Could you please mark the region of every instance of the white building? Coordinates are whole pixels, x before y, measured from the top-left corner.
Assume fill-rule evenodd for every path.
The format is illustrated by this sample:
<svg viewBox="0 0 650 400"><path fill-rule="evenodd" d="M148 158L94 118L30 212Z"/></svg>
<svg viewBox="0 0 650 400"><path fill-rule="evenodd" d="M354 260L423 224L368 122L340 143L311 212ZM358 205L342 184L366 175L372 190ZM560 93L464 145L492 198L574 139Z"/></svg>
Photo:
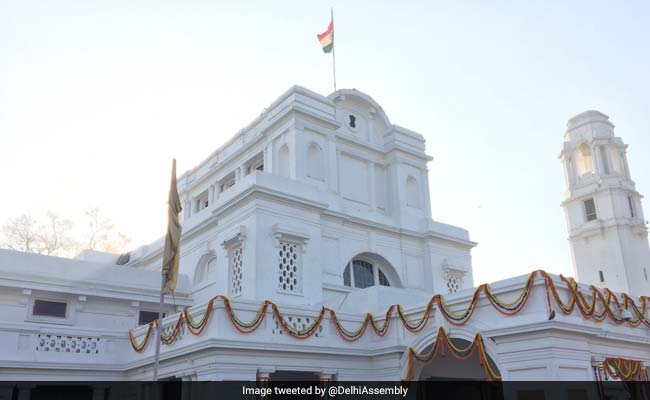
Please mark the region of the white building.
<svg viewBox="0 0 650 400"><path fill-rule="evenodd" d="M619 137L614 136L614 126L606 115L596 111L585 111L569 120L560 157L564 166L567 185L566 199L562 204L566 212L575 273L580 282L609 287L615 291L643 295L650 295L650 284L648 280L650 265L650 250L647 237L648 232L641 204L641 196L637 191L631 178L626 156L626 146Z"/></svg>
<svg viewBox="0 0 650 400"><path fill-rule="evenodd" d="M162 346L160 376L193 380L313 378L343 380L394 380L439 377L520 380L594 380L612 357L620 357L644 370L650 357L648 317L640 301L606 305L585 284L576 289L560 277L536 273L474 288L470 250L475 246L466 230L437 221L431 214L427 164L429 160L422 135L391 123L378 103L357 90L340 90L326 97L295 85L276 100L266 111L200 164L180 177L178 183L183 203L180 278L175 296L166 298L167 317L162 322L169 343ZM118 257L88 252L73 260L0 250L0 380L144 380L152 378L154 344L149 323L157 307L163 239ZM567 213L578 276L586 282L597 280L596 270L602 270L607 284L616 289L648 294L643 277L648 243L638 194L629 178L622 143L603 114L589 111L570 120L562 156L568 172ZM455 346L467 347L476 337L481 349L464 362L447 356L422 367L413 357L423 357L440 336L441 326ZM602 144L612 150L608 165L585 161ZM585 199L595 198L597 221L582 221ZM376 327L364 323L367 311L375 315ZM633 216L625 215L628 195L632 200ZM588 306L595 295L595 314Z"/></svg>

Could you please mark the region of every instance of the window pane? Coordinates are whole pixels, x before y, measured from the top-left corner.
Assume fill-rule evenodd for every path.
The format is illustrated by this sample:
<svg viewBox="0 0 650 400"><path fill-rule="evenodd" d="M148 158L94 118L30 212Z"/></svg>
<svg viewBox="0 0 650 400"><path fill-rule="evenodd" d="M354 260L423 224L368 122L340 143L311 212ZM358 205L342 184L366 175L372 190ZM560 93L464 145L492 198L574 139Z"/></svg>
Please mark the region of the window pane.
<svg viewBox="0 0 650 400"><path fill-rule="evenodd" d="M344 271L343 278L344 276L344 285L347 286L351 286L350 263L349 265L349 262Z"/></svg>
<svg viewBox="0 0 650 400"><path fill-rule="evenodd" d="M378 272L379 284L385 286L390 286L390 285L387 278L383 272L378 268L377 270Z"/></svg>
<svg viewBox="0 0 650 400"><path fill-rule="evenodd" d="M375 284L374 277L373 268L372 264L365 261L359 260L353 260L354 271L354 275L355 287L360 288L364 288L372 286Z"/></svg>
<svg viewBox="0 0 650 400"><path fill-rule="evenodd" d="M635 217L634 207L633 205L633 201L631 197L632 196L628 196L628 202L630 214L631 217Z"/></svg>
<svg viewBox="0 0 650 400"><path fill-rule="evenodd" d="M138 324L141 325L149 324L151 322L157 319L158 318L158 314L157 312L149 311L140 311L139 314L139 320Z"/></svg>
<svg viewBox="0 0 650 400"><path fill-rule="evenodd" d="M589 221L596 220L597 216L595 206L594 199L588 199L584 201L586 220Z"/></svg>
<svg viewBox="0 0 650 400"><path fill-rule="evenodd" d="M35 300L33 308L33 315L38 316L44 316L65 318L66 316L67 303L63 302L59 302L42 300Z"/></svg>

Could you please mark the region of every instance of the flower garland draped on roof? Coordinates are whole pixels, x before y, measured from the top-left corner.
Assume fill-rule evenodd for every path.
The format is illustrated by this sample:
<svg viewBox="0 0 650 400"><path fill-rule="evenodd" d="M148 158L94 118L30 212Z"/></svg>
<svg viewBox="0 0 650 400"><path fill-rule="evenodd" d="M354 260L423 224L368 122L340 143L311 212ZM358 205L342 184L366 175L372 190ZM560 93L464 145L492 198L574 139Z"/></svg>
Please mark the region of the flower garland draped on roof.
<svg viewBox="0 0 650 400"><path fill-rule="evenodd" d="M251 321L243 321L238 318L226 296L218 295L210 300L202 317L198 322L191 316L190 307L186 307L180 314L170 333L162 333L161 338L162 344L169 345L175 342L184 323L192 335L199 335L203 333L214 311L214 303L222 300L227 315L233 326L242 334L249 334L257 330L265 318L269 307L282 328L288 335L298 339L307 339L314 335L328 316L341 338L348 343L359 340L370 326L376 335L385 336L394 317L394 310L406 330L413 333L420 332L426 327L435 305L446 321L455 326L462 326L469 321L477 307L481 294L497 312L509 316L519 313L525 306L531 295L535 280L539 275L543 278L548 311L552 310L551 299L563 314L570 315L577 308L584 319L602 322L607 319L616 324L627 324L632 327L645 326L650 328L650 320L646 316L648 296L639 297L640 306L626 294L622 294L620 299L608 289L601 290L591 285L587 294L580 291L574 279L560 275L561 280L565 283L570 295L567 303L562 299L550 275L544 271L538 270L530 274L522 290L514 301L506 302L498 298L491 290L489 284L483 284L477 287L467 308L460 312L451 311L441 294L434 295L428 303L421 318L414 321L409 320L400 304L391 305L383 316L383 323L378 323L372 313L366 313L362 323L355 329L346 328L339 320L334 310L323 306L311 324L303 329L298 329L289 324L276 304L268 300L264 301ZM131 329L129 333L131 345L136 352L142 352L151 338L153 329L159 322L156 320L150 323L142 341L138 343ZM623 309L631 309L634 317L630 319L624 319L619 315ZM497 375L487 370L487 376L491 379L496 379ZM479 346L484 351L482 341L478 346L476 338L471 347ZM411 347L408 352L419 359ZM435 352L430 356L435 358Z"/></svg>

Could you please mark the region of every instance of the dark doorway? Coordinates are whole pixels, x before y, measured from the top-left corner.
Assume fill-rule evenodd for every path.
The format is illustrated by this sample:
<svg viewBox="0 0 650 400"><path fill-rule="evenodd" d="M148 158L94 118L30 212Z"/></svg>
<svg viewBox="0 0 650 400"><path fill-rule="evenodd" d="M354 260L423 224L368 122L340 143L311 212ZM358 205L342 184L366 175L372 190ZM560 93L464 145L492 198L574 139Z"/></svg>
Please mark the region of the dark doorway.
<svg viewBox="0 0 650 400"><path fill-rule="evenodd" d="M270 374L270 381L310 381L312 382L321 380L318 374L312 372L296 371L277 371Z"/></svg>
<svg viewBox="0 0 650 400"><path fill-rule="evenodd" d="M87 386L50 385L38 385L32 389L30 395L30 400L92 400L93 391L91 387Z"/></svg>

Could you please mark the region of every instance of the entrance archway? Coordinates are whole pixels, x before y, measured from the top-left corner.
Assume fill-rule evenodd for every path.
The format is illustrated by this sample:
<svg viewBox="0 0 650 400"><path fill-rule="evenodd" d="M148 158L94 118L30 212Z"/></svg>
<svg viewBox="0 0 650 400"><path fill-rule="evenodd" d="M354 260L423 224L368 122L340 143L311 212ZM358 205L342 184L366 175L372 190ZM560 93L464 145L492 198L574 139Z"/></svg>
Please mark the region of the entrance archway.
<svg viewBox="0 0 650 400"><path fill-rule="evenodd" d="M419 375L416 375L418 380L425 381L448 380L460 380L483 381L489 380L484 367L481 363L481 357L477 348L471 356L463 360L457 358L447 350L444 355L440 352L426 365L420 366ZM451 338L452 345L458 348L462 349L471 347L472 342L459 338ZM486 353L485 355L492 370L500 375L498 368L490 356ZM423 350L425 354L430 351L433 343Z"/></svg>
<svg viewBox="0 0 650 400"><path fill-rule="evenodd" d="M449 380L498 381L502 379L501 373L493 356L496 352L496 348L493 342L484 340L479 333L482 329L472 324L454 328L452 332L447 331L443 326L435 330L428 331L412 342L408 351L404 353L402 360L406 379L423 380Z"/></svg>

